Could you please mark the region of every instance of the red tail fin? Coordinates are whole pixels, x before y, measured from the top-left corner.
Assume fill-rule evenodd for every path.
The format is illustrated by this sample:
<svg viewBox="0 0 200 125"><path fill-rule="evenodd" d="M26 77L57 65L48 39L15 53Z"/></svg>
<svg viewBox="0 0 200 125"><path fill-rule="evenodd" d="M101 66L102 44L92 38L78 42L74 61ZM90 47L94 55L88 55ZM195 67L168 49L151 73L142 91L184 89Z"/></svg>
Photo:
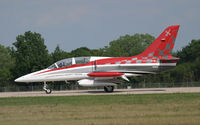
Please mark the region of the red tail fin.
<svg viewBox="0 0 200 125"><path fill-rule="evenodd" d="M152 57L165 58L169 58L167 57L171 56L172 50L174 46L176 37L179 29L179 25L173 25L175 26L170 26L166 28L154 42L142 53L141 52L140 56L145 57Z"/></svg>

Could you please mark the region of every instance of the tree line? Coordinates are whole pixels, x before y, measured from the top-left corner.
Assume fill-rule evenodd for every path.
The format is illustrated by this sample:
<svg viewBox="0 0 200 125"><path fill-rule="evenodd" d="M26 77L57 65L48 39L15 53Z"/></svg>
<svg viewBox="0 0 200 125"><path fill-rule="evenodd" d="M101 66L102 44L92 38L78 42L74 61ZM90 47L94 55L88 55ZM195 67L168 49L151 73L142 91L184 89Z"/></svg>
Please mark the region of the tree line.
<svg viewBox="0 0 200 125"><path fill-rule="evenodd" d="M57 45L54 51L50 53L49 52L45 44L45 41L41 34L35 32L27 31L22 35L18 35L15 42L13 43L13 47L6 47L0 44L0 87L10 86L15 85L20 85L13 80L23 75L39 70L43 69L49 66L53 63L59 60L66 58L85 56L99 56L118 57L133 56L143 52L154 40L156 38L149 34L141 34L127 35L121 36L116 40L109 42L109 45L99 49L90 49L86 47L81 47L76 49L69 52L63 50ZM130 77L131 82L125 84L131 84L135 83L140 84L144 83L145 81L152 82L156 82L165 83L169 84L177 82L187 82L200 81L200 39L198 40L192 40L189 44L178 51L173 53L173 56L180 58L176 67L172 70L155 75L148 75L140 77Z"/></svg>

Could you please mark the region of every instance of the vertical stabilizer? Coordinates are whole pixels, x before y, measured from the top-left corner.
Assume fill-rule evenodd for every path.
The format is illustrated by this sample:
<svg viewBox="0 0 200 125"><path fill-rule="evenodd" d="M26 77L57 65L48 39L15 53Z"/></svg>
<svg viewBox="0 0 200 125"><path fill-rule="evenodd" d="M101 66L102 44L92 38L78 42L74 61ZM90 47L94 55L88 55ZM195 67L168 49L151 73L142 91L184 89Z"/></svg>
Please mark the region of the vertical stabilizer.
<svg viewBox="0 0 200 125"><path fill-rule="evenodd" d="M144 52L140 54L140 56L145 57L152 57L163 58L167 58L172 55L171 54L175 43L175 42L179 28L179 25L173 25L168 27L161 33L159 37L155 39L155 40Z"/></svg>

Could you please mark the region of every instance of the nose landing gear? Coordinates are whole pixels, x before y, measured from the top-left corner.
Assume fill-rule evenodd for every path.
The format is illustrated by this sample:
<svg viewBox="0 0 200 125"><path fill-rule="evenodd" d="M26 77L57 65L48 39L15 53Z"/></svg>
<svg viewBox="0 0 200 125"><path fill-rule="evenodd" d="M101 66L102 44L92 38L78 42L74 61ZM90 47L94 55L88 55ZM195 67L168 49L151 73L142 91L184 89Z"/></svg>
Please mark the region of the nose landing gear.
<svg viewBox="0 0 200 125"><path fill-rule="evenodd" d="M46 83L47 82L44 82L43 90L45 90L46 94L51 94L52 90L50 87L49 89Z"/></svg>

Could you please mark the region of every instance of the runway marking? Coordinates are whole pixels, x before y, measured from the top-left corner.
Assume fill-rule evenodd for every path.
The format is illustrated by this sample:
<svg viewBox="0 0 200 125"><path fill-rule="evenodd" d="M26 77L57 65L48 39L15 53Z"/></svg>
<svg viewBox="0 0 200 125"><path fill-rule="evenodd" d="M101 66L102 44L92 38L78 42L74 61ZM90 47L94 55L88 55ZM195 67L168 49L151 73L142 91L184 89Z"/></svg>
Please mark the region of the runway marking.
<svg viewBox="0 0 200 125"><path fill-rule="evenodd" d="M130 94L147 94L164 93L189 93L200 92L200 87L181 87L179 88L148 88L130 89L114 89L116 90L112 93L105 93L103 89L93 90L77 90L59 91L53 91L52 94L47 94L43 91L23 92L1 92L0 94L0 98L11 97L31 97L48 96L70 96L87 95L113 95Z"/></svg>

